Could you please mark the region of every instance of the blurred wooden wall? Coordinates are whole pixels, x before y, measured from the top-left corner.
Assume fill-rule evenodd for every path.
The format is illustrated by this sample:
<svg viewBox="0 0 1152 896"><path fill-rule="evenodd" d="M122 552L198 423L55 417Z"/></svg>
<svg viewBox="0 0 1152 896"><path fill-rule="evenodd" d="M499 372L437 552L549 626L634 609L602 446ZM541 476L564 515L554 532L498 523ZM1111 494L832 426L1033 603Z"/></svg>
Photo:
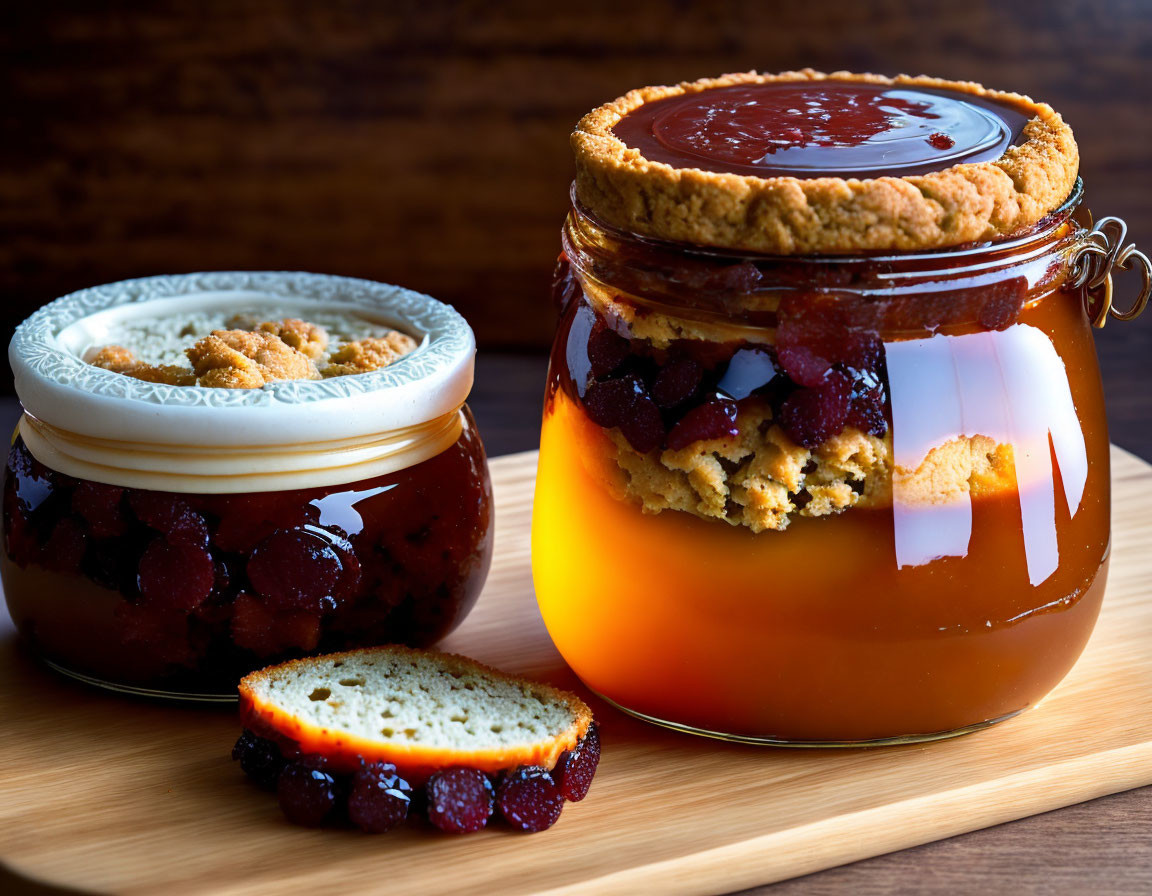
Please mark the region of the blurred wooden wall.
<svg viewBox="0 0 1152 896"><path fill-rule="evenodd" d="M1090 204L1097 213L1125 215L1145 249L1152 245L1152 108L1152 3L1135 0L968 0L959 4L910 0L692 3L547 3L212 0L199 3L60 2L8 4L0 45L4 140L0 152L0 283L4 326L11 327L37 305L74 288L119 278L200 269L305 269L394 281L442 297L466 313L485 347L543 347L553 327L545 291L572 175L567 136L580 114L632 87L747 69L837 68L969 78L1048 100L1073 124L1080 142Z"/></svg>

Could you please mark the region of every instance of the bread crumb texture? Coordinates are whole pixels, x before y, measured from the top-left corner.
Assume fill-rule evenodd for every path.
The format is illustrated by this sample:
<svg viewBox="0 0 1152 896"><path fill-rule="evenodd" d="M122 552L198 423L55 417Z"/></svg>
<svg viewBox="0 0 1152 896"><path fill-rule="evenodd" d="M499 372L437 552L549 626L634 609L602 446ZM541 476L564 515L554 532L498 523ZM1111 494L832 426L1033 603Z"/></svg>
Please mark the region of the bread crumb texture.
<svg viewBox="0 0 1152 896"><path fill-rule="evenodd" d="M501 672L459 655L390 646L293 661L249 675L240 683L242 714L256 718L258 730L271 730L300 743L303 750L324 754L334 745L411 769L465 765L493 771L530 763L553 767L561 752L574 747L592 721L590 709L573 694Z"/></svg>

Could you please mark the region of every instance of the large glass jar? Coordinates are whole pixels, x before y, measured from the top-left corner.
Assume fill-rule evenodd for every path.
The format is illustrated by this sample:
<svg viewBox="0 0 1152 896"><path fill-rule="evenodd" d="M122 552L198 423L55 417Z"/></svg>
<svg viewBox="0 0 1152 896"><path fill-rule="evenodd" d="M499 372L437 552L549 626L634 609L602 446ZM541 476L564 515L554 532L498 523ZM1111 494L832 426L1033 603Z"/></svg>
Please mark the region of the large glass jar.
<svg viewBox="0 0 1152 896"><path fill-rule="evenodd" d="M432 644L459 624L478 597L491 557L491 492L483 447L464 399L471 385L474 345L468 325L453 310L425 296L366 281L298 274L207 274L131 281L77 293L46 306L19 329L10 352L24 411L10 452L4 478L2 576L7 605L20 634L48 663L76 677L122 690L205 699L234 699L239 676L269 663L312 653L394 642ZM148 383L85 364L82 355L124 322L222 309L249 311L263 320L336 313L401 329L419 341L415 351L383 370L330 380L280 382L252 391Z"/></svg>
<svg viewBox="0 0 1152 896"><path fill-rule="evenodd" d="M927 251L778 255L675 242L610 226L573 196L555 288L561 315L548 380L533 521L533 571L540 612L563 658L589 687L630 714L688 731L748 741L808 745L898 742L959 734L1008 718L1042 699L1071 669L1093 630L1103 596L1109 557L1109 442L1084 280L1086 258L1102 256L1102 241L1072 220L1082 195L1078 181L1070 197L1038 222L996 239Z"/></svg>

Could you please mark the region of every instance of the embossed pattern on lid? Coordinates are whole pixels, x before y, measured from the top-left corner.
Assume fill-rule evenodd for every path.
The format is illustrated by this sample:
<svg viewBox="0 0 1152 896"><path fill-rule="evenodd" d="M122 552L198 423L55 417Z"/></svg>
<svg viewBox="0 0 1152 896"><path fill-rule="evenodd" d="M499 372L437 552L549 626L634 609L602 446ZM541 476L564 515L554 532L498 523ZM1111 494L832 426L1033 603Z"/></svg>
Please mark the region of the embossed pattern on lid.
<svg viewBox="0 0 1152 896"><path fill-rule="evenodd" d="M179 491L242 491L246 488L284 488L350 481L415 463L443 449L459 431L459 410L472 386L475 339L467 323L454 309L425 295L394 286L361 279L295 272L210 272L129 280L78 291L47 304L18 327L9 350L18 395L27 415L21 427L34 453L52 455L41 460L70 474L119 484ZM149 383L90 365L81 356L114 323L125 319L218 308L267 312L270 317L306 316L310 309L342 310L403 330L419 341L416 349L380 371L324 379L279 381L257 389L229 389ZM155 478L157 459L191 453L198 457L184 484L178 475ZM275 458L276 484L268 484L265 456ZM134 470L134 458L152 471ZM218 465L220 482L211 481Z"/></svg>

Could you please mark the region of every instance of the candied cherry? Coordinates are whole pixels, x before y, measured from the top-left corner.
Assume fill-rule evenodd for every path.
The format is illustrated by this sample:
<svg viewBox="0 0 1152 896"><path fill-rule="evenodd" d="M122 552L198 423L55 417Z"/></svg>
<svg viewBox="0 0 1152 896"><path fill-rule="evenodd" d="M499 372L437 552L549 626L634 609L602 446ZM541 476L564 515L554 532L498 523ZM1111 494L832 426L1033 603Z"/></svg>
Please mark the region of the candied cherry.
<svg viewBox="0 0 1152 896"><path fill-rule="evenodd" d="M728 398L718 397L692 409L674 425L667 438L667 447L674 451L683 449L695 442L738 436L739 432L736 422L737 414L737 404Z"/></svg>
<svg viewBox="0 0 1152 896"><path fill-rule="evenodd" d="M586 391L584 399L585 410L589 418L596 424L605 428L618 427L634 449L641 453L646 453L661 445L665 434L664 422L658 407L648 394L643 382L635 374L620 378L591 384Z"/></svg>
<svg viewBox="0 0 1152 896"><path fill-rule="evenodd" d="M315 766L306 759L287 763L279 775L276 789L280 806L288 820L295 824L306 826L319 826L331 817L339 801L340 787L334 775Z"/></svg>
<svg viewBox="0 0 1152 896"><path fill-rule="evenodd" d="M630 354L630 342L598 320L588 339L587 352L591 367L591 374L596 377L606 377L615 371Z"/></svg>
<svg viewBox="0 0 1152 896"><path fill-rule="evenodd" d="M628 376L589 385L584 397L585 410L589 418L598 425L605 428L611 428L617 426L626 419L638 397L644 395L644 387L638 377Z"/></svg>
<svg viewBox="0 0 1152 896"><path fill-rule="evenodd" d="M186 500L170 493L134 489L129 495L129 506L140 521L163 534L169 542L205 547L208 542L208 527L203 517L194 511Z"/></svg>
<svg viewBox="0 0 1152 896"><path fill-rule="evenodd" d="M652 385L651 397L660 408L671 408L686 402L695 396L700 387L704 373L703 366L693 358L682 356L672 358L660 368Z"/></svg>
<svg viewBox="0 0 1152 896"><path fill-rule="evenodd" d="M250 556L247 566L248 578L255 590L271 604L277 608L313 610L323 607L325 598L330 596L341 577L342 567L339 557L329 541L306 529L279 529L259 543Z"/></svg>
<svg viewBox="0 0 1152 896"><path fill-rule="evenodd" d="M800 344L788 345L780 344L777 350L780 363L789 378L801 386L818 387L823 384L832 367L831 362L807 346Z"/></svg>
<svg viewBox="0 0 1152 896"><path fill-rule="evenodd" d="M514 827L525 832L538 832L550 828L558 819L563 808L564 798L549 771L541 767L523 766L508 774L501 782L496 792L496 804L505 820Z"/></svg>
<svg viewBox="0 0 1152 896"><path fill-rule="evenodd" d="M562 754L552 774L562 795L567 801L580 801L586 796L596 771L600 757L600 742L597 724L592 724L575 749Z"/></svg>
<svg viewBox="0 0 1152 896"><path fill-rule="evenodd" d="M122 509L123 488L85 480L81 480L72 495L72 510L86 521L92 534L97 537L116 537L125 533L127 521Z"/></svg>
<svg viewBox="0 0 1152 896"><path fill-rule="evenodd" d="M401 824L407 817L410 809L412 789L408 782L398 775L396 767L390 763L377 762L363 765L353 776L347 803L348 816L352 823L367 833L384 833Z"/></svg>
<svg viewBox="0 0 1152 896"><path fill-rule="evenodd" d="M279 747L272 741L258 736L249 730L245 729L233 747L232 758L240 763L240 767L247 776L262 789L275 791L280 774L286 763Z"/></svg>
<svg viewBox="0 0 1152 896"><path fill-rule="evenodd" d="M471 833L484 828L493 813L494 805L494 791L488 776L477 768L451 767L432 774L426 785L426 813L430 822L441 830L452 833Z"/></svg>
<svg viewBox="0 0 1152 896"><path fill-rule="evenodd" d="M818 388L801 388L792 393L783 403L780 414L780 423L787 435L796 443L806 448L815 448L829 438L841 432L846 421L851 403L851 382L843 372L833 370L829 373L826 384Z"/></svg>
<svg viewBox="0 0 1152 896"><path fill-rule="evenodd" d="M661 412L653 400L645 395L636 397L628 415L619 423L619 428L634 450L640 453L645 454L659 447L664 439L666 431Z"/></svg>
<svg viewBox="0 0 1152 896"><path fill-rule="evenodd" d="M155 537L145 550L139 561L137 584L143 599L151 605L169 607L182 610L192 610L204 602L213 589L216 571L211 555L203 548L181 543L172 543L161 537Z"/></svg>

